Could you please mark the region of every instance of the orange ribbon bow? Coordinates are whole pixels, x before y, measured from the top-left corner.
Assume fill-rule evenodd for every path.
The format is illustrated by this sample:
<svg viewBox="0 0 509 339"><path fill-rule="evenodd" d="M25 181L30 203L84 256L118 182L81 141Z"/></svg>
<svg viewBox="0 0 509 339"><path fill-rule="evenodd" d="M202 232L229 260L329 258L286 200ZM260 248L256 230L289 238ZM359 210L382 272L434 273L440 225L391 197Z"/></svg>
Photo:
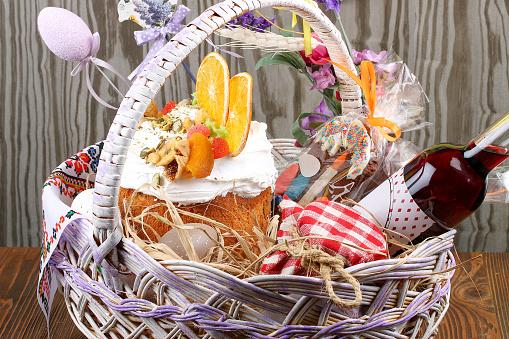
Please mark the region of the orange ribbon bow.
<svg viewBox="0 0 509 339"><path fill-rule="evenodd" d="M387 140L392 142L398 139L401 135L401 129L393 122L383 117L374 117L374 114L376 102L376 78L373 64L369 61L363 60L360 66L361 76L360 78L345 67L330 60L325 59L348 74L360 87L364 94L370 112L368 116L365 120L372 126L376 127ZM396 135L393 136L384 131L383 127L388 129Z"/></svg>

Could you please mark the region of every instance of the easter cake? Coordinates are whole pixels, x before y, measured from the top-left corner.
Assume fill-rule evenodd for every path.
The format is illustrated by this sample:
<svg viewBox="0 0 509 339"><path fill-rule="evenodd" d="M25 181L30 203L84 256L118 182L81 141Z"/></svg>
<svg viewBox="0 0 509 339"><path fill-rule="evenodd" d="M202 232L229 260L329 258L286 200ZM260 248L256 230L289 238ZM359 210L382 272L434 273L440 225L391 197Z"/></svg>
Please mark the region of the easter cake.
<svg viewBox="0 0 509 339"><path fill-rule="evenodd" d="M119 205L122 217L141 215L147 208L165 218L172 220L165 202L170 201L178 208L194 215L180 213L183 224L200 222L195 215L209 218L235 230L239 235L246 237L255 234L254 226L264 233L269 223L271 207L271 198L277 173L271 154L272 146L266 136L266 124L251 120L251 96L252 80L249 74L243 72L229 80L229 103L225 113L213 110L221 105L209 106L210 95L205 99L200 94L200 80L204 77L200 72L207 69L207 60L221 58L215 52L204 59L198 73L196 100L185 99L178 104L170 102L159 112L154 103L149 106L130 145L120 186ZM140 237L156 240L173 227L152 215L147 215L137 231ZM237 242L232 238L225 243Z"/></svg>

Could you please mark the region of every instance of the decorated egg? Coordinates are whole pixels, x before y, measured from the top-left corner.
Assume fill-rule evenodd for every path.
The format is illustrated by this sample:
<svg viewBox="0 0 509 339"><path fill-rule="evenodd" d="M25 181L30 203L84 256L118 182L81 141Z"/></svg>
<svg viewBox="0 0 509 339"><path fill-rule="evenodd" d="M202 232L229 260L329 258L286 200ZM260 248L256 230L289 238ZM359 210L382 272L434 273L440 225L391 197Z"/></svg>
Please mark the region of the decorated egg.
<svg viewBox="0 0 509 339"><path fill-rule="evenodd" d="M92 188L83 191L76 196L71 206L72 210L81 214L88 219L92 221L93 215L92 211L93 201L93 193L94 189Z"/></svg>
<svg viewBox="0 0 509 339"><path fill-rule="evenodd" d="M73 62L81 61L89 55L92 47L92 34L86 23L77 15L63 8L50 7L46 7L39 13L38 20L38 27L41 37L52 52L59 57L65 60Z"/></svg>
<svg viewBox="0 0 509 339"><path fill-rule="evenodd" d="M196 223L189 223L184 226L194 226L197 228L189 229L187 231L192 243L198 257L202 258L207 254L208 250L216 245L212 238L217 241L218 239L218 235L215 229L208 225ZM179 236L178 230L174 228L166 233L160 238L159 243L165 244L173 250L176 254L185 259L189 259Z"/></svg>

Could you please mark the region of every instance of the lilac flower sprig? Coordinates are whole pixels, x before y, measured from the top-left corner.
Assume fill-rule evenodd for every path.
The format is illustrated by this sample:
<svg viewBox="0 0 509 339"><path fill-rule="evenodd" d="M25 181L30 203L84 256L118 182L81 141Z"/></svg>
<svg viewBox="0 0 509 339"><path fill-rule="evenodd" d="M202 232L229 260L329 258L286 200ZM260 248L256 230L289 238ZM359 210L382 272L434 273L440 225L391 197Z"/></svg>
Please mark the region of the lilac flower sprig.
<svg viewBox="0 0 509 339"><path fill-rule="evenodd" d="M340 10L341 0L316 0L317 3L325 4L326 6L326 10L331 10L331 9L338 13L340 12Z"/></svg>
<svg viewBox="0 0 509 339"><path fill-rule="evenodd" d="M169 0L133 0L133 2L136 6L134 10L140 14L140 18L151 26L164 26L171 15L175 11L176 5L172 5Z"/></svg>
<svg viewBox="0 0 509 339"><path fill-rule="evenodd" d="M245 14L240 16L233 20L229 22L229 26L230 25L240 26L254 31L260 32L264 31L275 23L276 15L272 20L267 20L262 17L255 17L253 13L248 12Z"/></svg>

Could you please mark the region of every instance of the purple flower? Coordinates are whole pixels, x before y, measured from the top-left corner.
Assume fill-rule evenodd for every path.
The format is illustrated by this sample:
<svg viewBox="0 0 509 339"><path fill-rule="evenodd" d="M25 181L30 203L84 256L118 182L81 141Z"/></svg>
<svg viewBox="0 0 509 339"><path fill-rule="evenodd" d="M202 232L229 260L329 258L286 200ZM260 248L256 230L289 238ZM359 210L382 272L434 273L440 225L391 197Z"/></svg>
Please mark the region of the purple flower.
<svg viewBox="0 0 509 339"><path fill-rule="evenodd" d="M249 12L245 14L240 16L233 20L228 23L236 26L241 26L255 31L262 32L272 25L277 17L275 15L273 19L267 21L265 18L261 17L256 18L253 13Z"/></svg>
<svg viewBox="0 0 509 339"><path fill-rule="evenodd" d="M311 90L316 88L317 89L321 90L333 85L334 85L336 79L332 72L331 67L331 63L323 65L317 71L310 73L311 78L313 78L316 82L316 86L311 86ZM307 68L311 71L310 67Z"/></svg>
<svg viewBox="0 0 509 339"><path fill-rule="evenodd" d="M330 10L331 9L339 13L340 11L341 0L316 0L317 3L321 3L326 5L326 10Z"/></svg>
<svg viewBox="0 0 509 339"><path fill-rule="evenodd" d="M378 54L370 50L366 50L366 49L361 52L352 49L353 56L353 60L354 64L359 64L363 61L366 60L370 61L374 63L379 63L387 53L386 51L383 51Z"/></svg>
<svg viewBox="0 0 509 339"><path fill-rule="evenodd" d="M321 115L317 114L310 115L310 116L303 119L301 123L303 129L311 131L313 135L318 124L323 123L333 117L333 112L329 110L325 102L324 98L318 107L315 108L314 113L318 113L326 115L326 116ZM310 126L311 123L314 126Z"/></svg>

